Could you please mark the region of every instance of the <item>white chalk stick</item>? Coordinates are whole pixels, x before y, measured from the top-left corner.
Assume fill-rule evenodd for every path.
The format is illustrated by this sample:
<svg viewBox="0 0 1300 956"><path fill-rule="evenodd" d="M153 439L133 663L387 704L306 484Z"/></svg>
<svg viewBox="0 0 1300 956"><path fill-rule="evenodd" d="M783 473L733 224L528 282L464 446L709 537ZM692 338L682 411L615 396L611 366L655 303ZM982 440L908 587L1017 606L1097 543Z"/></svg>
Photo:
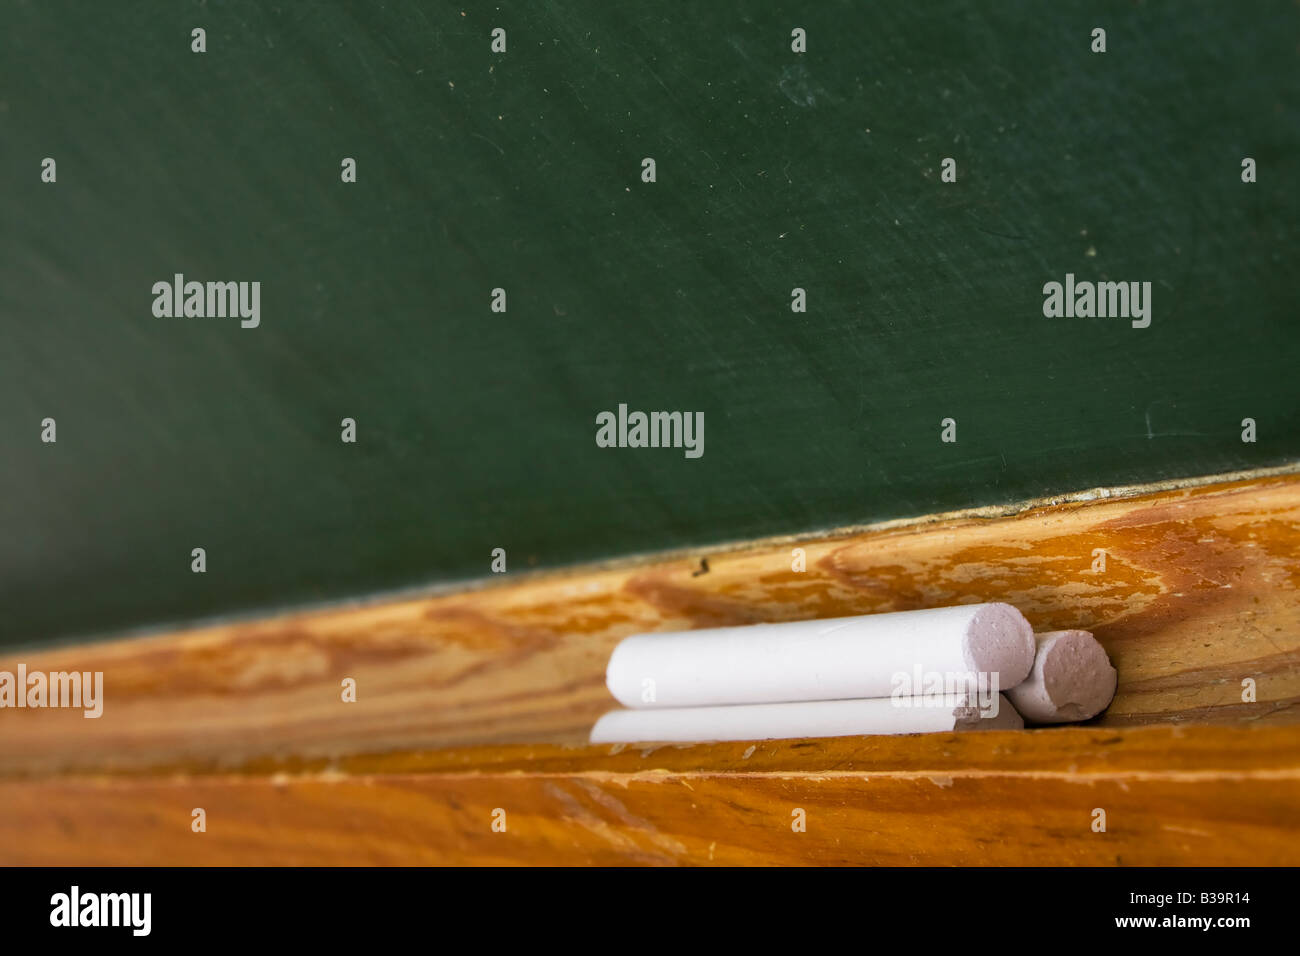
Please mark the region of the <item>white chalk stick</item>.
<svg viewBox="0 0 1300 956"><path fill-rule="evenodd" d="M1066 630L1036 634L1037 651L1033 666L1026 680L1006 693L1025 720L1035 723L1056 723L1087 720L1104 710L1112 700L1117 686L1117 674L1104 649L1091 633L1083 630Z"/></svg>
<svg viewBox="0 0 1300 956"><path fill-rule="evenodd" d="M607 686L615 698L627 708L679 707L837 699L887 698L899 692L901 674L916 685L902 692L910 696L927 692L918 682L939 675L997 674L997 691L1017 685L1030 673L1035 649L1032 628L1018 610L1004 603L983 604L832 619L629 636L613 651L607 669ZM946 686L948 693L971 685Z"/></svg>
<svg viewBox="0 0 1300 956"><path fill-rule="evenodd" d="M617 710L603 715L591 731L591 743L694 742L883 735L993 729L1021 729L1025 725L1013 707L1000 694L989 700L984 714L965 695L910 700L910 707L893 698L838 700L684 708Z"/></svg>

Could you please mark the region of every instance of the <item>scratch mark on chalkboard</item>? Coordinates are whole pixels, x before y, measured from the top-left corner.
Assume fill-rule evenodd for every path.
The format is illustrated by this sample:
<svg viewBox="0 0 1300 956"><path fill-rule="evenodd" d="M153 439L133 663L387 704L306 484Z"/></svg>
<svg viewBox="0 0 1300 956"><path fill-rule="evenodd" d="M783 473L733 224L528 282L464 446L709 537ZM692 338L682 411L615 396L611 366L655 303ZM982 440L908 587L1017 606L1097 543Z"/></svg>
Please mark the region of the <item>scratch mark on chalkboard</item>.
<svg viewBox="0 0 1300 956"><path fill-rule="evenodd" d="M677 103L677 100L670 89L666 86L662 80L645 59L639 56L637 58L658 84L669 96L674 103Z"/></svg>
<svg viewBox="0 0 1300 956"><path fill-rule="evenodd" d="M1145 419L1147 431L1146 438L1151 439L1158 437L1203 437L1204 433L1196 431L1177 431L1154 433L1151 418L1151 410L1161 402L1157 401L1150 403L1145 411Z"/></svg>
<svg viewBox="0 0 1300 956"><path fill-rule="evenodd" d="M576 99L583 108L585 110L589 111L589 108L582 99L576 87L571 83L566 80L562 82L572 90Z"/></svg>
<svg viewBox="0 0 1300 956"><path fill-rule="evenodd" d="M976 228L980 231L988 235L1013 240L1024 241L1028 241L1028 237L1024 236L1007 234L989 230L977 225Z"/></svg>
<svg viewBox="0 0 1300 956"><path fill-rule="evenodd" d="M503 156L507 154L505 152L501 147L491 140L481 134L471 131L469 134L484 141L499 151Z"/></svg>
<svg viewBox="0 0 1300 956"><path fill-rule="evenodd" d="M738 52L744 60L748 61L752 60L750 56L741 45L739 38L733 36L727 38L728 45Z"/></svg>
<svg viewBox="0 0 1300 956"><path fill-rule="evenodd" d="M783 67L781 78L778 82L778 87L785 96L794 104L803 107L816 106L816 93L807 70L802 64Z"/></svg>
<svg viewBox="0 0 1300 956"><path fill-rule="evenodd" d="M369 89L372 91L378 91L378 85L377 80L365 57L359 49L355 50L357 57L369 80Z"/></svg>
<svg viewBox="0 0 1300 956"><path fill-rule="evenodd" d="M1021 235L1016 235L998 232L993 230L987 229L967 210L968 215L974 220L975 228L979 231L988 235L1018 241L1028 241L1029 237Z"/></svg>

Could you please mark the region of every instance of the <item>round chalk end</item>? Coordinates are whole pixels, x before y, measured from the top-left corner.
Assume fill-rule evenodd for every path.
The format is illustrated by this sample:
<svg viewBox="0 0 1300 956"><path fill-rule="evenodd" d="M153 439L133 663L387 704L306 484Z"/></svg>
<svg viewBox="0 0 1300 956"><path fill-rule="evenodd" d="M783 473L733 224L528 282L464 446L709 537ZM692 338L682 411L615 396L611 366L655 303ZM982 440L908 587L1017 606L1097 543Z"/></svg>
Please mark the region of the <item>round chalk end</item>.
<svg viewBox="0 0 1300 956"><path fill-rule="evenodd" d="M1101 644L1088 631L1068 630L1041 636L1044 642L1042 669L1043 687L1055 711L1054 722L1079 721L1090 719L1107 707L1113 698L1117 684L1117 674Z"/></svg>
<svg viewBox="0 0 1300 956"><path fill-rule="evenodd" d="M638 648L642 646L641 635L623 639L615 648L609 658L606 669L606 686L613 697L626 707L633 708L644 706L637 692L637 676L638 668L635 660Z"/></svg>
<svg viewBox="0 0 1300 956"><path fill-rule="evenodd" d="M963 642L963 652L968 669L981 674L998 673L999 688L1004 691L1022 682L1028 675L1034 663L1036 645L1032 627L1019 610L1009 604L991 603L982 606L969 623Z"/></svg>

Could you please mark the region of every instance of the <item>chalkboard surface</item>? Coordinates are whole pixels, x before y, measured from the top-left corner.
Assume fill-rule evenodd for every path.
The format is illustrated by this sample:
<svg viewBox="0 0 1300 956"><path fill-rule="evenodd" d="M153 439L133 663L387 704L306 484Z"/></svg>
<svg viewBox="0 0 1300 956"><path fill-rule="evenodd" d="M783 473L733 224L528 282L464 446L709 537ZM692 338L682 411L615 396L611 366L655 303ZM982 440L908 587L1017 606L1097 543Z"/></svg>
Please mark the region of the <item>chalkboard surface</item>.
<svg viewBox="0 0 1300 956"><path fill-rule="evenodd" d="M1299 246L1300 12L1293 3L629 3L105 3L4 3L0 34L0 642L20 646L486 576L497 547L510 571L920 514L1092 487L1277 464L1300 457ZM598 447L597 415L635 410L704 413L703 449ZM1044 316L1044 283L1150 282L1149 327L1122 317ZM260 283L256 328L235 317L159 316L154 284L187 281ZM1256 161L1257 182L1242 182L1244 158Z"/></svg>

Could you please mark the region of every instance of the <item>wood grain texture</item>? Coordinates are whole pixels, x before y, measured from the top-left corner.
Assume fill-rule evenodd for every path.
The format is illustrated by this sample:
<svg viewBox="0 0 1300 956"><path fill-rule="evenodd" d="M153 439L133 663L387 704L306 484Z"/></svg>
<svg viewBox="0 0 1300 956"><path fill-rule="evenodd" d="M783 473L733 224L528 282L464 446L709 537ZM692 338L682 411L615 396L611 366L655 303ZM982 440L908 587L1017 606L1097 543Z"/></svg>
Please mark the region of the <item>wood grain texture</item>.
<svg viewBox="0 0 1300 956"><path fill-rule="evenodd" d="M1295 725L1300 695L1300 476L1282 475L1129 497L1043 506L999 518L961 518L709 553L708 573L698 574L700 555L651 561L625 567L526 577L472 592L294 615L158 637L0 657L0 668L105 671L105 716L91 721L72 711L0 711L0 774L11 776L153 768L208 769L243 765L257 758L333 759L344 755L525 742L581 743L595 718L613 703L603 685L604 665L616 641L634 632L826 617L990 600L1011 601L1039 628L1089 627L1105 645L1119 672L1118 696L1099 723L1110 728L1164 722ZM342 704L339 684L345 676L358 680L358 703ZM1257 681L1257 703L1241 702L1241 681ZM807 571L791 571L791 548L806 550ZM1108 552L1105 574L1090 571L1096 548Z"/></svg>
<svg viewBox="0 0 1300 956"><path fill-rule="evenodd" d="M324 764L260 762L232 772L0 781L0 864L649 864L847 864L1296 865L1300 855L1300 734L1290 727L1196 727L1108 729L1094 728L668 747L648 750L519 746L357 757ZM191 810L206 810L207 832L191 832ZM796 808L806 814L806 833L791 829ZM491 829L495 810L505 810L505 833ZM1098 808L1106 811L1106 832L1092 830Z"/></svg>

